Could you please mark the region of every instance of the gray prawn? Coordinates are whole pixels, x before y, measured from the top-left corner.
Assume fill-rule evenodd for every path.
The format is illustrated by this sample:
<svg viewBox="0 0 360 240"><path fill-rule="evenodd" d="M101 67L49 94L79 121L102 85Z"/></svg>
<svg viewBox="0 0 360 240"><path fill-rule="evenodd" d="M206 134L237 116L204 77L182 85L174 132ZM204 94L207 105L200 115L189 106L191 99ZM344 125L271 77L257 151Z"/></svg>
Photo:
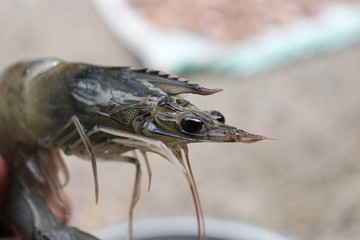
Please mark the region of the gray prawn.
<svg viewBox="0 0 360 240"><path fill-rule="evenodd" d="M251 143L270 138L249 133L231 126L226 125L224 116L219 111L202 111L178 95L186 93L208 95L221 91L221 89L208 89L173 75L149 69L134 69L127 67L105 67L79 63L69 63L53 57L29 62L21 62L6 69L0 77L0 152L7 160L11 175L16 187L14 192L23 195L30 191L39 194L44 199L52 199L52 203L61 211L65 211L62 188L68 182L69 176L65 165L59 154L59 149L68 155L75 155L91 161L95 190L95 201L98 202L99 193L96 159L111 160L135 164L136 169L135 180L129 212L129 239L132 239L132 228L133 210L139 198L141 171L139 159L123 154L131 151L140 150L143 154L151 182L151 172L146 152L157 153L172 163L184 173L191 189L198 221L198 239L205 239L204 221L199 197L189 161L187 144L195 142L238 142ZM29 234L18 224L16 229L24 239L43 239L33 237L34 233ZM10 221L22 222L11 212L7 214ZM80 237L71 239L93 239L90 235L79 233ZM63 227L61 231L72 234L69 228ZM41 223L31 231L40 231ZM54 234L54 239L64 239L59 235ZM65 182L61 182L59 175L64 175ZM12 194L11 202L16 198L16 194ZM36 197L30 201L38 201Z"/></svg>

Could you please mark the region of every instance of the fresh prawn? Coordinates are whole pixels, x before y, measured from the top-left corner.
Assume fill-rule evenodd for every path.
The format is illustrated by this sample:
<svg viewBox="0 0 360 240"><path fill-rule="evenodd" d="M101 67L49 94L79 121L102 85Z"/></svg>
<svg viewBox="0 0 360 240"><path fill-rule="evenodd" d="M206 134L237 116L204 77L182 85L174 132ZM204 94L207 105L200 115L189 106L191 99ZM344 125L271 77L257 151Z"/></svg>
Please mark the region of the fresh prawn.
<svg viewBox="0 0 360 240"><path fill-rule="evenodd" d="M151 173L146 153L151 152L157 153L172 163L184 173L191 189L198 221L198 239L205 239L205 232L203 214L197 189L189 161L187 144L195 142L238 142L251 143L270 138L249 133L231 126L226 125L224 116L219 111L202 111L178 95L187 93L208 95L220 92L222 89L208 89L173 75L149 69L134 69L127 67L105 67L79 63L69 63L53 57L34 61L18 63L6 69L0 77L0 152L7 160L12 178L16 183L18 195L24 194L25 190L38 194L45 199L52 199L53 205L64 211L64 202L62 190L69 177L64 163L59 154L59 149L68 155L76 155L91 161L95 188L95 201L98 202L98 182L96 160L101 159L132 163L136 168L135 180L129 214L129 239L132 239L132 228L133 210L139 198L141 171L139 159L122 154L138 149L143 153L151 182ZM20 224L14 224L24 239L34 239L22 230ZM19 219L11 212L7 214L11 222ZM65 182L61 183L59 174L64 176ZM33 231L38 231L41 227L35 226ZM12 194L11 202L17 195ZM88 239L83 236L78 239Z"/></svg>

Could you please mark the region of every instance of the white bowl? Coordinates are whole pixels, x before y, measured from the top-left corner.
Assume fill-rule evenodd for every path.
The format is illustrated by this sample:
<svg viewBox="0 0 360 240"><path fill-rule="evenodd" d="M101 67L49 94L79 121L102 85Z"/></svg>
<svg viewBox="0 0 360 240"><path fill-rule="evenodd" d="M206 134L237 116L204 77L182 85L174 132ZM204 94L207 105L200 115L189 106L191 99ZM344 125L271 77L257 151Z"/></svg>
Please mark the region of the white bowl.
<svg viewBox="0 0 360 240"><path fill-rule="evenodd" d="M156 218L140 220L134 222L134 239L139 240L197 240L197 225L195 217L168 217L166 218ZM261 228L237 222L226 220L208 218L205 219L207 240L291 240L291 239ZM94 235L104 240L112 240L127 239L127 224L116 224L93 232Z"/></svg>

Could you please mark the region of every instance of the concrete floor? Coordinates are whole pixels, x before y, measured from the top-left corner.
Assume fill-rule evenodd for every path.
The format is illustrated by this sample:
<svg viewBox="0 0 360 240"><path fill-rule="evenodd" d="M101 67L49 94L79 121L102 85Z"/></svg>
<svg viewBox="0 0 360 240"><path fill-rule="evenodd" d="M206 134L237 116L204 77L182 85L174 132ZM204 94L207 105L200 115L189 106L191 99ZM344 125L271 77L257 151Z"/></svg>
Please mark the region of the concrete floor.
<svg viewBox="0 0 360 240"><path fill-rule="evenodd" d="M248 145L240 144L195 144L190 146L190 156L206 216L230 219L260 226L290 236L295 236L300 239L333 240L347 240L360 239L360 114L360 44L336 52L323 55L250 78L218 75L210 72L185 76L207 87L220 87L226 90L213 96L188 96L193 103L204 109L218 109L225 115L228 123L248 131L280 139ZM48 56L55 56L71 61L80 61L105 65L138 65L137 61L112 37L88 1L50 1L0 0L0 69L18 60ZM108 162L99 164L100 188L100 202L96 207L94 200L90 163L70 157L68 161L72 181L66 190L72 199L73 213L71 224L85 230L91 230L113 223L126 221L134 174L134 166ZM164 160L154 155L150 155L153 173L153 181L150 193L146 191L146 174L143 179L143 192L135 213L135 219L175 215L195 215L190 194L183 176Z"/></svg>

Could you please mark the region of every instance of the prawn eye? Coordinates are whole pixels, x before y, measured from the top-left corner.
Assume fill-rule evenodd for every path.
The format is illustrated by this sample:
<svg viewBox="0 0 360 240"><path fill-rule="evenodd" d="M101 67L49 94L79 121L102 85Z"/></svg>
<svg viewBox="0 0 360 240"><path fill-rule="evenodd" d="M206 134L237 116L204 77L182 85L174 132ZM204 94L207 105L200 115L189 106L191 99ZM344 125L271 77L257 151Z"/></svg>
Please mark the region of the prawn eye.
<svg viewBox="0 0 360 240"><path fill-rule="evenodd" d="M194 118L185 118L181 120L181 125L184 131L188 132L189 133L197 133L201 130L204 125L204 122L201 120Z"/></svg>
<svg viewBox="0 0 360 240"><path fill-rule="evenodd" d="M213 118L221 123L225 123L225 118L220 112L213 110L214 111L210 111L210 114Z"/></svg>

